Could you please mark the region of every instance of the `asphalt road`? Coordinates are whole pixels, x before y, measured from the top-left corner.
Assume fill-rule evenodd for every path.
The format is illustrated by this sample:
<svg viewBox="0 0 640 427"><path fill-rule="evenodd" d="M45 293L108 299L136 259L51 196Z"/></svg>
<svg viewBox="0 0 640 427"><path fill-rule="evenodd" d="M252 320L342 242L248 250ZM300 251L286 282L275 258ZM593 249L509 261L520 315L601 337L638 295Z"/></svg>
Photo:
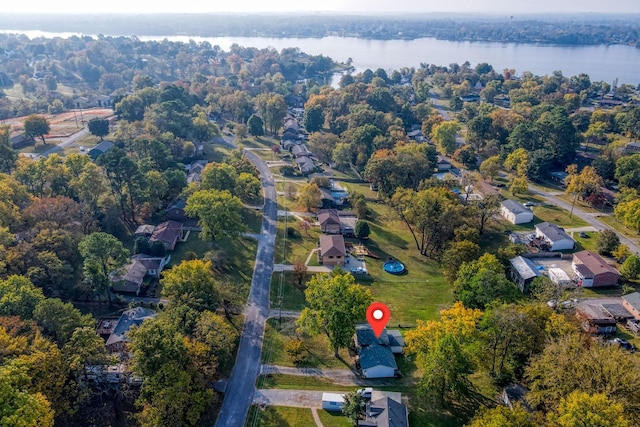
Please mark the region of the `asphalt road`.
<svg viewBox="0 0 640 427"><path fill-rule="evenodd" d="M216 423L216 427L242 427L244 423L253 400L256 380L260 372L261 364L261 352L264 336L265 323L270 311L269 306L269 293L271 277L273 271L277 214L276 192L273 177L270 173L266 164L252 152L246 152L247 157L259 170L264 191L264 201L262 229L258 242L258 246L247 309L245 309L245 321L235 364L231 377L227 384L221 412Z"/></svg>

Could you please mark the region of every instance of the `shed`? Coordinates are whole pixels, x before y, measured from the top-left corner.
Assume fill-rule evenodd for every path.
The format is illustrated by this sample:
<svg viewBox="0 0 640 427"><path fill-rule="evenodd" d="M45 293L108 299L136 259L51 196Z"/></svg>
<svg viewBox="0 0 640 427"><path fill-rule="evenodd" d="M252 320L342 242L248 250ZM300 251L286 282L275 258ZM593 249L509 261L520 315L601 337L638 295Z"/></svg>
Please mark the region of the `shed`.
<svg viewBox="0 0 640 427"><path fill-rule="evenodd" d="M536 233L536 237L543 239L548 244L550 252L551 251L570 250L574 248L575 244L575 240L564 231L564 229L552 223L546 222L535 225Z"/></svg>
<svg viewBox="0 0 640 427"><path fill-rule="evenodd" d="M579 281L579 285L585 287L596 287L613 286L617 284L621 274L614 267L609 264L598 254L585 250L573 254L573 258L572 267Z"/></svg>
<svg viewBox="0 0 640 427"><path fill-rule="evenodd" d="M531 282L540 275L539 271L533 262L527 258L520 256L510 259L511 269L511 278L516 284L522 292L526 292Z"/></svg>
<svg viewBox="0 0 640 427"><path fill-rule="evenodd" d="M113 142L106 140L104 140L93 148L88 152L89 156L94 160L95 160L101 155L105 153L111 149L115 146Z"/></svg>
<svg viewBox="0 0 640 427"><path fill-rule="evenodd" d="M527 223L533 221L534 216L532 211L528 209L520 203L508 199L501 202L501 215L506 219L513 224L518 224Z"/></svg>
<svg viewBox="0 0 640 427"><path fill-rule="evenodd" d="M548 276L551 281L556 284L561 286L566 287L570 286L573 282L567 273L563 269L555 267L551 267L547 270L548 272Z"/></svg>
<svg viewBox="0 0 640 427"><path fill-rule="evenodd" d="M329 411L341 411L343 406L345 402L344 395L335 393L322 393L322 409Z"/></svg>

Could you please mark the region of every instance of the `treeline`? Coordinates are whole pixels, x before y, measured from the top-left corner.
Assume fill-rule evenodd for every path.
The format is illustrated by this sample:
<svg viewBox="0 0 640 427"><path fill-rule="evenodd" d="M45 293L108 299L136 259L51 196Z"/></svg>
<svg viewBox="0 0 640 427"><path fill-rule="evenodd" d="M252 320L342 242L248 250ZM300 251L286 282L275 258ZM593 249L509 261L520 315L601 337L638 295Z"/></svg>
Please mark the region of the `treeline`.
<svg viewBox="0 0 640 427"><path fill-rule="evenodd" d="M335 35L376 39L411 39L427 37L456 41L484 41L526 43L547 43L573 45L622 44L638 46L640 28L633 16L625 17L602 16L598 17L524 17L482 18L462 16L435 17L427 15L368 16L332 15L275 15L191 14L109 15L74 15L74 19L61 22L59 18L46 15L19 15L7 14L2 17L13 25L10 29L23 30L39 30L55 32L73 32L92 34L170 36L185 34L207 37L234 36L255 37L320 37Z"/></svg>

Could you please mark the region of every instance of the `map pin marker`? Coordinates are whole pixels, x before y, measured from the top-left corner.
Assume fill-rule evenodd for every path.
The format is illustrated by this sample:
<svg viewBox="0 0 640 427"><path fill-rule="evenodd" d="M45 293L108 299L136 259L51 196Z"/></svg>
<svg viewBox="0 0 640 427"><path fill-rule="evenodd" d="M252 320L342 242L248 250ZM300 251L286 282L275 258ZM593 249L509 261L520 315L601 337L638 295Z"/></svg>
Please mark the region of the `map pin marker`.
<svg viewBox="0 0 640 427"><path fill-rule="evenodd" d="M367 309L366 313L366 317L368 322L375 334L378 339L386 326L390 318L390 311L388 307L383 303L379 302L373 302Z"/></svg>

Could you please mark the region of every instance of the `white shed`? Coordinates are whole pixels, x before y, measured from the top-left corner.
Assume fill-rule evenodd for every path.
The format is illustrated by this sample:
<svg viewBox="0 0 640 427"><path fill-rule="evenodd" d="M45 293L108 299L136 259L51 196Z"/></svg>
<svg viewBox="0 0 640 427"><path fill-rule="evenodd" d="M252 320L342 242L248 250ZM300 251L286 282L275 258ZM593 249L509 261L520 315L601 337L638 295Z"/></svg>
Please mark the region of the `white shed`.
<svg viewBox="0 0 640 427"><path fill-rule="evenodd" d="M509 199L501 202L501 215L506 219L513 224L518 224L527 223L533 221L533 212L520 203Z"/></svg>
<svg viewBox="0 0 640 427"><path fill-rule="evenodd" d="M343 406L345 402L344 395L340 394L332 393L322 393L322 409L329 411L341 411Z"/></svg>
<svg viewBox="0 0 640 427"><path fill-rule="evenodd" d="M536 225L536 237L541 238L549 245L549 250L552 251L569 250L574 249L576 241L564 231L564 229L552 223L545 222Z"/></svg>
<svg viewBox="0 0 640 427"><path fill-rule="evenodd" d="M569 276L563 269L555 267L548 268L548 276L551 281L556 284L561 286L566 287L572 284L572 280Z"/></svg>

